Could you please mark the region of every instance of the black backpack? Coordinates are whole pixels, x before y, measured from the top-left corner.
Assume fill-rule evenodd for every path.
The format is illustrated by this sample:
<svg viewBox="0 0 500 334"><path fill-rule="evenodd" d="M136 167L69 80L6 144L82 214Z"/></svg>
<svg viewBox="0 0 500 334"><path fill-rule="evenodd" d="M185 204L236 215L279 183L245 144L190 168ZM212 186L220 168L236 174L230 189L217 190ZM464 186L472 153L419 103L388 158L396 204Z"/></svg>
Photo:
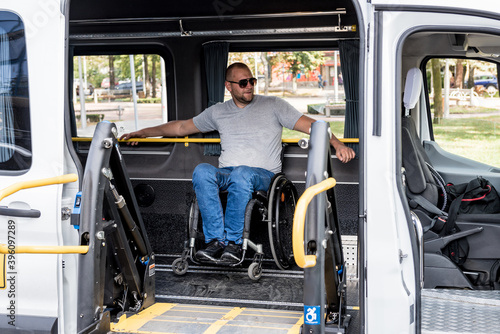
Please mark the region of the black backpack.
<svg viewBox="0 0 500 334"><path fill-rule="evenodd" d="M459 184L457 185L449 184L445 187L447 200L447 208L448 216L440 235L444 236L453 234L460 231L456 223L457 216L460 214L489 214L500 213L500 197L491 183L487 180L479 176L468 183ZM446 254L453 262L459 265L463 264L467 258L469 247L467 240L464 238L450 242L445 250Z"/></svg>

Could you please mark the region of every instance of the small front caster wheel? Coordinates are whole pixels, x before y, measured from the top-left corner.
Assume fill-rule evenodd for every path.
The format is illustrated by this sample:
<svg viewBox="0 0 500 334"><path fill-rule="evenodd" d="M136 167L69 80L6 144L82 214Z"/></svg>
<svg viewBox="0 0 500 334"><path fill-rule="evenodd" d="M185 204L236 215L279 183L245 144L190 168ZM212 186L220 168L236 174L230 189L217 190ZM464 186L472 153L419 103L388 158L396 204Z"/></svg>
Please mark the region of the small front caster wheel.
<svg viewBox="0 0 500 334"><path fill-rule="evenodd" d="M187 272L188 268L188 261L181 258L177 258L177 259L173 261L172 265L172 269L175 274L178 275L183 275Z"/></svg>
<svg viewBox="0 0 500 334"><path fill-rule="evenodd" d="M254 262L252 263L251 263L248 269L248 275L250 278L251 279L255 281L259 280L262 274L262 269L259 264L260 263Z"/></svg>

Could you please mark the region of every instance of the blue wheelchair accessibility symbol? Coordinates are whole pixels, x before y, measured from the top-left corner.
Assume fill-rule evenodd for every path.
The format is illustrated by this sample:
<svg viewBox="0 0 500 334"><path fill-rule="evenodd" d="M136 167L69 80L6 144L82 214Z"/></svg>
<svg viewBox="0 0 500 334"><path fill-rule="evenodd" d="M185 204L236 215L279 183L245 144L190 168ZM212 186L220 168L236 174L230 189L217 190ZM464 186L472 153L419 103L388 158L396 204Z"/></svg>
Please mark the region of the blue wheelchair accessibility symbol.
<svg viewBox="0 0 500 334"><path fill-rule="evenodd" d="M308 306L304 305L304 323L308 325L319 325L321 317L320 316L320 306Z"/></svg>

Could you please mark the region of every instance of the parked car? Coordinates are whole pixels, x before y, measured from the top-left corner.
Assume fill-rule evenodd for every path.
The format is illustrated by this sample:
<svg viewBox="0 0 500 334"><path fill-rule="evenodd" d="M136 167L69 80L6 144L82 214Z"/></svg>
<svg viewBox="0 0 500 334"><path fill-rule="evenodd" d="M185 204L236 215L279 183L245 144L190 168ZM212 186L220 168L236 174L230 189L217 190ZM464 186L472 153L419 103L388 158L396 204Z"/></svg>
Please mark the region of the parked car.
<svg viewBox="0 0 500 334"><path fill-rule="evenodd" d="M132 82L122 82L115 86L115 94L131 94L132 88ZM142 91L143 89L143 82L141 81L136 81L136 92ZM116 92L116 91L120 91L121 92Z"/></svg>
<svg viewBox="0 0 500 334"><path fill-rule="evenodd" d="M494 75L486 74L484 75L478 75L474 76L474 85L476 86L480 85L484 87L487 90L491 87L498 89L498 86L497 79Z"/></svg>
<svg viewBox="0 0 500 334"><path fill-rule="evenodd" d="M107 78L104 78L101 83L101 88L110 88L110 80L107 76ZM115 84L114 84L115 86L118 85L118 81L115 80Z"/></svg>

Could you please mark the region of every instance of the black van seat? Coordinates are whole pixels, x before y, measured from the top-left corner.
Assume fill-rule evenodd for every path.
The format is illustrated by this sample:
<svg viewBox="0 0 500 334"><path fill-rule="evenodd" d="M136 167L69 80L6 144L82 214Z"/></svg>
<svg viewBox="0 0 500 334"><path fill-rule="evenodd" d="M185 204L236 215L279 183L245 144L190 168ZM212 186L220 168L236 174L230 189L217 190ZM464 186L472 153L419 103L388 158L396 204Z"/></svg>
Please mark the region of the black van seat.
<svg viewBox="0 0 500 334"><path fill-rule="evenodd" d="M500 238L500 214L458 214L456 222L459 231L449 235L445 235L432 229L437 216L442 216L446 220L447 213L443 210L444 206L439 201L439 185L436 181L431 171L432 165L417 134L414 122L410 116L402 118L402 161L406 177L406 192L410 208L420 219L424 232L424 287L428 288L443 287L478 289L500 289L500 246L498 242ZM452 241L464 238L467 240L469 250L465 262L459 265L448 259L446 248Z"/></svg>

